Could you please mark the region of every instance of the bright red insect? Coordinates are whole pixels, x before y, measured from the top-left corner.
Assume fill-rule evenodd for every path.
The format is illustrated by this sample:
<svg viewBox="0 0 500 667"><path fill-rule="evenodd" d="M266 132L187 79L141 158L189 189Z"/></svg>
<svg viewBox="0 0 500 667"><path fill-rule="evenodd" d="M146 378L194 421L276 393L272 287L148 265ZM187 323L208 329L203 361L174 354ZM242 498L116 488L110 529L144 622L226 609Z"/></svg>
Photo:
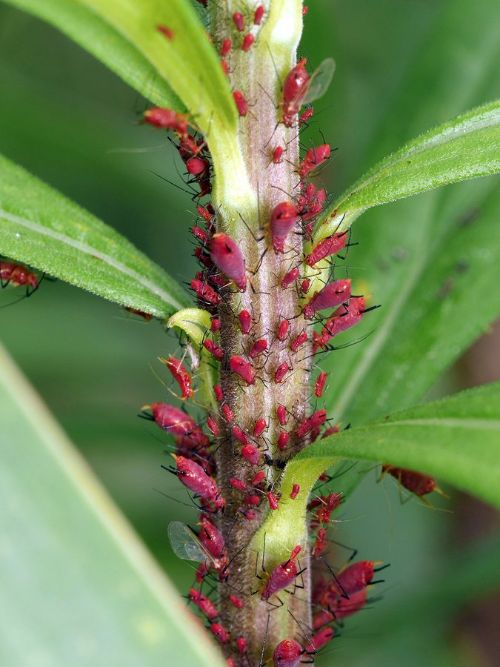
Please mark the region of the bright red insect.
<svg viewBox="0 0 500 667"><path fill-rule="evenodd" d="M202 594L197 590L193 588L190 588L188 594L188 599L195 604L206 617L210 620L216 619L219 614L217 609L211 600Z"/></svg>
<svg viewBox="0 0 500 667"><path fill-rule="evenodd" d="M292 370L288 363L286 362L281 363L276 369L274 376L274 380L277 384L281 383L284 379L288 372Z"/></svg>
<svg viewBox="0 0 500 667"><path fill-rule="evenodd" d="M279 506L279 501L276 495L272 492L269 492L266 494L270 509L273 510L277 510Z"/></svg>
<svg viewBox="0 0 500 667"><path fill-rule="evenodd" d="M273 667L297 667L300 663L303 650L300 644L296 641L292 639L284 639L276 647L273 653Z"/></svg>
<svg viewBox="0 0 500 667"><path fill-rule="evenodd" d="M324 554L326 550L327 546L327 532L325 528L320 528L317 533L314 544L311 554L313 558L318 558Z"/></svg>
<svg viewBox="0 0 500 667"><path fill-rule="evenodd" d="M304 158L299 167L298 171L301 178L304 179L315 169L326 162L330 158L331 152L331 147L327 144L322 144L322 145L308 149Z"/></svg>
<svg viewBox="0 0 500 667"><path fill-rule="evenodd" d="M239 319L241 332L246 335L250 332L251 327L252 323L252 319L249 311L244 309L238 315Z"/></svg>
<svg viewBox="0 0 500 667"><path fill-rule="evenodd" d="M284 275L281 281L281 287L284 289L288 288L291 285L297 280L300 275L300 271L298 267L294 267Z"/></svg>
<svg viewBox="0 0 500 667"><path fill-rule="evenodd" d="M256 437L260 437L267 427L267 423L265 419L261 418L261 419L256 420L253 431L253 436Z"/></svg>
<svg viewBox="0 0 500 667"><path fill-rule="evenodd" d="M242 609L244 606L244 601L240 598L233 594L229 594L229 599L234 606L239 609Z"/></svg>
<svg viewBox="0 0 500 667"><path fill-rule="evenodd" d="M229 481L230 485L235 489L241 491L245 491L247 487L246 483L242 480L237 478L231 478Z"/></svg>
<svg viewBox="0 0 500 667"><path fill-rule="evenodd" d="M245 19L242 13L240 12L235 12L232 16L233 21L236 28L239 32L243 32L245 28Z"/></svg>
<svg viewBox="0 0 500 667"><path fill-rule="evenodd" d="M232 48L232 40L229 38L225 38L222 42L219 52L221 57L223 58L228 55Z"/></svg>
<svg viewBox="0 0 500 667"><path fill-rule="evenodd" d="M281 563L271 571L261 595L261 600L267 600L275 594L279 592L295 581L299 573L298 566L296 561L302 547L298 544L292 551L289 559Z"/></svg>
<svg viewBox="0 0 500 667"><path fill-rule="evenodd" d="M255 38L253 34L251 33L247 33L244 37L242 43L241 48L244 52L248 52L251 48L255 42Z"/></svg>
<svg viewBox="0 0 500 667"><path fill-rule="evenodd" d="M388 465L382 465L382 471L391 475L407 490L420 497L431 493L436 490L437 486L435 481L432 477L413 471Z"/></svg>
<svg viewBox="0 0 500 667"><path fill-rule="evenodd" d="M313 654L317 652L333 639L334 635L334 630L330 627L325 627L316 632L311 639L310 642L306 645L305 650L306 653Z"/></svg>
<svg viewBox="0 0 500 667"><path fill-rule="evenodd" d="M286 340L286 338L288 334L289 328L289 324L288 320L284 319L283 319L279 321L276 334L278 340L282 341Z"/></svg>
<svg viewBox="0 0 500 667"><path fill-rule="evenodd" d="M335 336L357 324L361 320L365 307L365 301L363 297L355 297L350 299L347 305L341 305L327 321L320 334L315 333L313 337L314 343L314 349L316 350L320 347L326 346L329 340Z"/></svg>
<svg viewBox="0 0 500 667"><path fill-rule="evenodd" d="M318 262L334 254L336 254L346 246L347 240L347 233L340 234L335 234L325 239L318 244L305 259L305 263L309 266L313 267Z"/></svg>
<svg viewBox="0 0 500 667"><path fill-rule="evenodd" d="M180 481L189 489L198 496L206 500L213 501L218 508L224 507L224 501L220 496L220 492L214 479L208 475L199 464L192 460L180 455L173 455L177 466L177 474Z"/></svg>
<svg viewBox="0 0 500 667"><path fill-rule="evenodd" d="M206 447L208 444L208 438L202 431L199 425L187 414L175 406L165 403L152 403L150 407L152 413L153 419L160 428L170 433L175 437L177 442L184 445L198 447Z"/></svg>
<svg viewBox="0 0 500 667"><path fill-rule="evenodd" d="M218 437L220 433L220 430L218 425L215 419L210 415L207 418L207 426L214 436L214 437Z"/></svg>
<svg viewBox="0 0 500 667"><path fill-rule="evenodd" d="M290 346L291 351L295 353L300 349L300 347L306 343L308 339L308 333L305 331L303 331L300 333L291 341Z"/></svg>
<svg viewBox="0 0 500 667"><path fill-rule="evenodd" d="M233 437L242 444L244 445L248 445L249 444L249 440L247 436L244 432L239 426L235 425L234 425L231 430Z"/></svg>
<svg viewBox="0 0 500 667"><path fill-rule="evenodd" d="M258 486L265 480L266 476L266 472L262 470L261 470L256 473L251 482L252 486Z"/></svg>
<svg viewBox="0 0 500 667"><path fill-rule="evenodd" d="M241 636L236 639L235 643L238 651L239 651L239 653L243 655L247 652L247 643L246 639L242 636Z"/></svg>
<svg viewBox="0 0 500 667"><path fill-rule="evenodd" d="M144 113L144 120L149 124L160 129L172 130L183 136L187 134L188 127L188 123L185 116L167 108L154 107L148 110Z"/></svg>
<svg viewBox="0 0 500 667"><path fill-rule="evenodd" d="M298 438L303 438L314 429L315 429L322 425L326 421L327 415L326 410L322 409L316 411L309 417L300 422L296 430L296 434Z"/></svg>
<svg viewBox="0 0 500 667"><path fill-rule="evenodd" d="M228 404L224 404L221 409L223 415L225 419L228 423L232 422L234 418L234 414L233 411Z"/></svg>
<svg viewBox="0 0 500 667"><path fill-rule="evenodd" d="M233 93L233 98L237 108L238 112L241 117L245 117L248 113L248 103L243 93L239 90L235 90Z"/></svg>
<svg viewBox="0 0 500 667"><path fill-rule="evenodd" d="M200 531L198 535L198 539L212 557L216 560L226 559L225 544L224 539L221 532L218 529L205 515L202 515L200 521Z"/></svg>
<svg viewBox="0 0 500 667"><path fill-rule="evenodd" d="M285 426L287 422L287 411L285 406L281 404L278 404L276 411L277 417L279 422L281 426Z"/></svg>
<svg viewBox="0 0 500 667"><path fill-rule="evenodd" d="M249 356L252 360L257 357L266 351L268 347L268 341L265 339L259 339L255 341L255 342L249 352Z"/></svg>
<svg viewBox="0 0 500 667"><path fill-rule="evenodd" d="M317 398L320 398L322 395L324 390L328 375L326 372L322 371L316 379L314 387L314 393Z"/></svg>
<svg viewBox="0 0 500 667"><path fill-rule="evenodd" d="M307 319L312 319L316 313L322 310L333 308L347 301L351 296L351 279L338 280L328 284L319 291L315 293L311 300L307 303L303 310L304 317Z"/></svg>
<svg viewBox="0 0 500 667"><path fill-rule="evenodd" d="M190 399L194 394L191 375L182 363L182 362L171 355L166 359L160 359L166 366L181 389L181 399Z"/></svg>
<svg viewBox="0 0 500 667"><path fill-rule="evenodd" d="M290 71L285 80L283 88L283 122L288 127L292 127L294 123L295 118L299 111L308 88L310 80L310 76L306 69L306 59L301 59Z"/></svg>
<svg viewBox="0 0 500 667"><path fill-rule="evenodd" d="M1 260L0 263L0 280L3 287L10 283L15 286L25 286L30 287L34 290L38 287L39 281L36 274L20 264L13 262Z"/></svg>
<svg viewBox="0 0 500 667"><path fill-rule="evenodd" d="M224 357L224 353L223 349L210 339L204 339L203 345L212 356L218 361L222 361Z"/></svg>
<svg viewBox="0 0 500 667"><path fill-rule="evenodd" d="M282 162L283 152L284 154L284 149L282 146L278 146L274 149L273 154L273 163L275 164L279 164Z"/></svg>
<svg viewBox="0 0 500 667"><path fill-rule="evenodd" d="M191 289L193 290L200 301L216 306L220 304L221 298L217 292L211 287L206 283L201 280L197 279L193 279L190 284Z"/></svg>
<svg viewBox="0 0 500 667"><path fill-rule="evenodd" d="M283 253L286 240L289 234L300 218L299 214L295 205L287 200L276 205L272 211L270 225L272 244L276 253Z"/></svg>
<svg viewBox="0 0 500 667"><path fill-rule="evenodd" d="M254 384L255 380L255 371L251 363L246 360L242 357L237 355L232 355L229 360L229 366L230 370L240 376L248 386Z"/></svg>
<svg viewBox="0 0 500 667"><path fill-rule="evenodd" d="M238 288L243 292L246 288L246 276L245 261L240 248L233 239L226 234L220 232L213 235L209 245L211 259L221 272L230 279L234 281Z"/></svg>
<svg viewBox="0 0 500 667"><path fill-rule="evenodd" d="M287 448L290 439L290 435L288 431L280 431L279 436L278 434L277 444L278 448L282 451Z"/></svg>
<svg viewBox="0 0 500 667"><path fill-rule="evenodd" d="M265 12L265 8L264 5L258 5L255 10L254 15L254 24L256 25L260 25L264 16Z"/></svg>
<svg viewBox="0 0 500 667"><path fill-rule="evenodd" d="M241 454L244 459L248 461L252 465L259 465L260 459L260 453L258 449L255 445L251 444L246 444L248 445L243 446L241 450ZM259 500L260 503L260 497Z"/></svg>
<svg viewBox="0 0 500 667"><path fill-rule="evenodd" d="M290 493L290 497L291 499L295 499L298 495L300 491L300 485L296 483L295 482L292 486L292 489Z"/></svg>
<svg viewBox="0 0 500 667"><path fill-rule="evenodd" d="M226 644L229 642L230 636L228 632L221 624L217 623L213 623L209 626L211 631L218 641L222 644Z"/></svg>

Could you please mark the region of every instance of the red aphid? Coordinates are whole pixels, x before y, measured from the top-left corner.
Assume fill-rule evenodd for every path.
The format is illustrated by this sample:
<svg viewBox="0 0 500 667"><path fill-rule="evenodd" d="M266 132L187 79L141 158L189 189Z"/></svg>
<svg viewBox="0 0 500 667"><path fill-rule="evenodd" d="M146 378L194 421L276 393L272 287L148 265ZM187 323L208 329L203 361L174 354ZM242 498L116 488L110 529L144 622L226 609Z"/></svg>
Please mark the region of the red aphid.
<svg viewBox="0 0 500 667"><path fill-rule="evenodd" d="M302 9L302 15L305 16L307 15L309 11L309 7L306 5L304 5Z"/></svg>
<svg viewBox="0 0 500 667"><path fill-rule="evenodd" d="M250 314L248 310L245 309L240 312L238 316L240 325L240 329L243 334L246 335L249 333L252 325L252 319Z"/></svg>
<svg viewBox="0 0 500 667"><path fill-rule="evenodd" d="M367 587L373 579L375 571L375 563L372 561L359 561L348 566L337 575L338 584L334 583L339 591L339 594L352 595Z"/></svg>
<svg viewBox="0 0 500 667"><path fill-rule="evenodd" d="M244 432L239 426L235 425L234 425L231 430L233 437L242 444L244 445L248 445L249 444L249 440L247 436Z"/></svg>
<svg viewBox="0 0 500 667"><path fill-rule="evenodd" d="M338 433L340 429L338 425L332 425L332 426L325 430L322 436L322 439L329 437L331 435Z"/></svg>
<svg viewBox="0 0 500 667"><path fill-rule="evenodd" d="M268 500L269 508L272 510L277 510L279 506L279 501L276 495L272 492L268 492L266 495Z"/></svg>
<svg viewBox="0 0 500 667"><path fill-rule="evenodd" d="M296 116L300 110L304 98L307 92L310 80L310 76L305 67L307 60L302 58L290 71L285 80L283 87L283 121L286 127L292 127Z"/></svg>
<svg viewBox="0 0 500 667"><path fill-rule="evenodd" d="M300 333L291 341L290 346L291 351L295 353L300 349L300 347L306 343L308 339L308 335L306 331L303 331Z"/></svg>
<svg viewBox="0 0 500 667"><path fill-rule="evenodd" d="M196 239L200 241L203 245L207 244L209 238L208 234L205 230L200 227L195 225L196 226L193 226L191 230Z"/></svg>
<svg viewBox="0 0 500 667"><path fill-rule="evenodd" d="M240 654L244 655L247 651L247 642L246 640L242 635L235 640L236 647Z"/></svg>
<svg viewBox="0 0 500 667"><path fill-rule="evenodd" d="M209 626L211 631L218 641L222 644L228 644L230 637L228 632L221 624L217 623L213 623Z"/></svg>
<svg viewBox="0 0 500 667"><path fill-rule="evenodd" d="M268 347L268 341L265 339L259 339L255 341L255 342L249 352L249 356L252 360L257 357L266 351Z"/></svg>
<svg viewBox="0 0 500 667"><path fill-rule="evenodd" d="M306 645L305 650L306 653L313 654L317 652L333 639L334 633L334 629L328 626L321 629L314 634L311 639L309 643Z"/></svg>
<svg viewBox="0 0 500 667"><path fill-rule="evenodd" d="M240 248L233 239L226 234L220 232L213 235L209 245L211 259L221 272L231 280L233 280L240 290L244 291L246 287L246 276L245 261Z"/></svg>
<svg viewBox="0 0 500 667"><path fill-rule="evenodd" d="M251 482L252 486L258 486L265 480L266 476L266 475L265 471L261 470L256 473Z"/></svg>
<svg viewBox="0 0 500 667"><path fill-rule="evenodd" d="M253 436L256 437L260 437L264 431L267 427L267 423L265 419L261 418L257 420L256 420L253 431Z"/></svg>
<svg viewBox="0 0 500 667"><path fill-rule="evenodd" d="M274 376L274 380L277 384L281 383L284 379L288 372L292 370L288 363L284 362L278 366L275 372Z"/></svg>
<svg viewBox="0 0 500 667"><path fill-rule="evenodd" d="M258 449L255 445L251 444L247 444L242 447L241 452L242 457L246 460L252 465L259 465L260 459L260 453Z"/></svg>
<svg viewBox="0 0 500 667"><path fill-rule="evenodd" d="M312 625L314 630L317 630L330 623L335 620L333 613L326 609L320 611L313 616L313 623Z"/></svg>
<svg viewBox="0 0 500 667"><path fill-rule="evenodd" d="M251 33L247 33L244 37L242 43L241 48L244 52L248 52L251 48L255 42L255 38L253 34Z"/></svg>
<svg viewBox="0 0 500 667"><path fill-rule="evenodd" d="M284 639L276 647L273 653L273 667L297 667L300 663L303 652L301 645L296 641L292 639Z"/></svg>
<svg viewBox="0 0 500 667"><path fill-rule="evenodd" d="M252 521L257 519L259 515L257 511L253 509L247 509L243 514L248 521Z"/></svg>
<svg viewBox="0 0 500 667"><path fill-rule="evenodd" d="M223 58L228 55L232 48L232 40L229 38L225 38L222 42L219 52L221 57Z"/></svg>
<svg viewBox="0 0 500 667"><path fill-rule="evenodd" d="M226 658L226 663L227 667L237 667L235 659L231 657L227 657L229 658Z"/></svg>
<svg viewBox="0 0 500 667"><path fill-rule="evenodd" d="M367 587L352 594L350 594L348 598L344 597L340 597L336 600L332 602L330 608L335 617L336 620L340 620L356 613L365 607L367 599Z"/></svg>
<svg viewBox="0 0 500 667"><path fill-rule="evenodd" d="M220 493L215 480L206 473L201 466L194 461L183 456L177 455L173 455L177 466L177 474L180 481L189 489L198 496L204 499L212 501L219 499Z"/></svg>
<svg viewBox="0 0 500 667"><path fill-rule="evenodd" d="M313 548L311 553L313 558L318 558L322 556L325 552L327 548L327 532L325 528L319 528L318 532L317 532Z"/></svg>
<svg viewBox="0 0 500 667"><path fill-rule="evenodd" d="M230 602L237 608L241 610L244 606L244 601L240 599L240 598L233 594L230 594L229 597Z"/></svg>
<svg viewBox="0 0 500 667"><path fill-rule="evenodd" d="M289 559L281 563L272 570L261 594L261 600L267 600L275 594L279 592L295 581L299 572L296 560L301 550L301 546L297 545L292 551Z"/></svg>
<svg viewBox="0 0 500 667"><path fill-rule="evenodd" d="M217 332L221 329L221 322L219 318L213 317L211 319L211 324L210 328L212 332L216 333Z"/></svg>
<svg viewBox="0 0 500 667"><path fill-rule="evenodd" d="M312 267L321 260L332 255L336 254L346 246L347 240L347 233L343 233L341 234L335 234L325 239L315 246L309 255L305 258L305 262L308 266Z"/></svg>
<svg viewBox="0 0 500 667"><path fill-rule="evenodd" d="M316 379L314 389L314 393L317 398L320 398L322 395L324 390L328 375L326 372L322 371Z"/></svg>
<svg viewBox="0 0 500 667"><path fill-rule="evenodd" d="M254 24L256 25L260 25L264 16L265 12L265 8L264 5L258 5L255 10L254 15Z"/></svg>
<svg viewBox="0 0 500 667"><path fill-rule="evenodd" d="M223 349L210 339L204 339L203 345L212 356L218 361L222 361L224 357L224 353Z"/></svg>
<svg viewBox="0 0 500 667"><path fill-rule="evenodd" d="M307 303L303 310L304 317L307 319L312 319L316 313L322 310L333 308L347 301L351 296L351 279L338 280L328 284L319 291L315 293L311 300Z"/></svg>
<svg viewBox="0 0 500 667"><path fill-rule="evenodd" d="M316 509L316 511L311 522L311 526L314 528L321 524L329 524L332 512L339 507L343 500L343 495L340 493L333 492L329 494L312 499L308 505L308 510Z"/></svg>
<svg viewBox="0 0 500 667"><path fill-rule="evenodd" d="M215 619L219 614L217 609L211 600L202 594L197 590L193 588L190 588L188 594L188 599L195 604L206 617L210 620Z"/></svg>
<svg viewBox="0 0 500 667"><path fill-rule="evenodd" d="M220 403L224 400L224 396L223 391L220 385L219 384L215 384L213 388L215 397L216 397L216 400Z"/></svg>
<svg viewBox="0 0 500 667"><path fill-rule="evenodd" d="M255 371L253 367L250 362L246 360L242 357L237 355L232 355L229 360L229 366L230 370L241 377L247 385L252 385L255 381Z"/></svg>
<svg viewBox="0 0 500 667"><path fill-rule="evenodd" d="M182 136L187 134L188 124L186 117L183 115L178 113L171 109L156 107L148 110L144 113L144 120L149 124L160 129L172 130Z"/></svg>
<svg viewBox="0 0 500 667"><path fill-rule="evenodd" d="M238 112L241 117L245 117L248 113L248 103L243 93L239 90L235 90L233 93L233 98L237 108Z"/></svg>
<svg viewBox="0 0 500 667"><path fill-rule="evenodd" d="M290 437L290 435L288 431L280 431L279 436L278 434L277 444L278 448L282 451L286 449L289 443Z"/></svg>
<svg viewBox="0 0 500 667"><path fill-rule="evenodd" d="M39 282L37 275L22 265L18 263L2 260L0 262L0 279L4 286L9 283L15 286L28 286L34 289L38 288Z"/></svg>
<svg viewBox="0 0 500 667"><path fill-rule="evenodd" d="M195 575L195 579L197 583L202 583L209 572L209 566L208 562L204 561L198 565Z"/></svg>
<svg viewBox="0 0 500 667"><path fill-rule="evenodd" d="M172 434L177 438L189 440L194 444L203 447L208 446L208 439L199 426L192 418L180 409L170 404L158 402L151 404L150 408L152 413L153 419L160 428Z"/></svg>
<svg viewBox="0 0 500 667"><path fill-rule="evenodd" d="M220 433L220 430L218 425L215 419L210 415L207 418L207 426L208 428L212 433L215 437L218 437Z"/></svg>
<svg viewBox="0 0 500 667"><path fill-rule="evenodd" d="M228 63L225 59L221 59L220 63L221 65L221 67L225 75L228 76L230 72L229 64Z"/></svg>
<svg viewBox="0 0 500 667"><path fill-rule="evenodd" d="M234 414L233 411L228 404L224 404L221 408L222 413L225 419L228 423L232 422L234 418Z"/></svg>
<svg viewBox="0 0 500 667"><path fill-rule="evenodd" d="M229 481L231 487L237 490L241 491L245 491L247 487L246 483L242 480L237 478L231 478Z"/></svg>
<svg viewBox="0 0 500 667"><path fill-rule="evenodd" d="M211 225L213 218L213 212L207 207L203 207L205 206L198 205L197 207L197 211L199 215L203 218L206 223L210 223Z"/></svg>
<svg viewBox="0 0 500 667"><path fill-rule="evenodd" d="M218 529L206 516L202 515L200 522L200 531L198 535L198 539L212 557L217 560L222 559L226 557L225 548L225 543L222 534Z"/></svg>
<svg viewBox="0 0 500 667"><path fill-rule="evenodd" d="M309 417L300 422L296 430L296 434L298 438L303 438L314 429L318 428L326 421L327 415L326 410L322 409L316 411Z"/></svg>
<svg viewBox="0 0 500 667"><path fill-rule="evenodd" d="M292 489L290 493L290 499L296 499L300 491L300 485L296 483L295 482L292 486Z"/></svg>
<svg viewBox="0 0 500 667"><path fill-rule="evenodd" d="M261 496L256 494L251 494L247 496L246 496L244 500L245 504L252 506L258 507L260 505L261 501Z"/></svg>
<svg viewBox="0 0 500 667"><path fill-rule="evenodd" d="M272 211L270 225L272 244L276 253L284 253L285 242L289 234L300 218L299 214L295 205L287 200L276 205Z"/></svg>
<svg viewBox="0 0 500 667"><path fill-rule="evenodd" d="M321 144L323 145L308 149L304 158L298 170L299 174L302 179L306 178L313 170L326 162L330 158L331 152L331 147L327 144Z"/></svg>
<svg viewBox="0 0 500 667"><path fill-rule="evenodd" d="M276 412L278 420L281 426L285 426L287 422L287 411L285 406L279 403L276 409Z"/></svg>
<svg viewBox="0 0 500 667"><path fill-rule="evenodd" d="M391 475L407 490L420 497L431 493L436 490L437 486L435 480L431 477L414 471L396 467L389 465L382 465L382 471Z"/></svg>
<svg viewBox="0 0 500 667"><path fill-rule="evenodd" d="M365 301L363 297L355 297L350 299L347 305L341 305L327 321L320 334L315 333L314 340L314 349L316 350L320 347L324 347L328 342L333 337L357 324L361 320L365 307Z"/></svg>
<svg viewBox="0 0 500 667"><path fill-rule="evenodd" d="M181 389L181 399L188 399L193 397L194 393L192 386L192 378L189 372L182 363L182 362L171 355L166 359L160 359L166 366Z"/></svg>
<svg viewBox="0 0 500 667"><path fill-rule="evenodd" d="M236 28L239 32L243 32L245 28L245 19L242 13L240 12L235 12L232 16L233 21Z"/></svg>
<svg viewBox="0 0 500 667"><path fill-rule="evenodd" d="M303 111L299 117L299 125L301 125L305 124L310 121L314 114L314 110L312 106L310 106Z"/></svg>
<svg viewBox="0 0 500 667"><path fill-rule="evenodd" d="M284 154L284 149L282 146L278 146L274 149L273 154L273 163L275 164L279 164L282 162L283 152Z"/></svg>
<svg viewBox="0 0 500 667"><path fill-rule="evenodd" d="M125 310L130 313L138 316L142 318L147 321L151 321L153 319L153 315L131 307L125 307ZM2 263L0 261L0 282L4 282L1 277L2 269L1 270L1 265Z"/></svg>
<svg viewBox="0 0 500 667"><path fill-rule="evenodd" d="M194 156L186 159L186 166L187 172L191 175L196 177L200 176L209 170L210 165L207 159L202 158L198 156Z"/></svg>
<svg viewBox="0 0 500 667"><path fill-rule="evenodd" d="M304 279L301 283L301 291L304 295L308 292L310 285L310 279Z"/></svg>
<svg viewBox="0 0 500 667"><path fill-rule="evenodd" d="M278 340L282 341L286 340L286 338L288 334L289 328L289 324L288 320L284 319L283 319L279 321L276 334Z"/></svg>
<svg viewBox="0 0 500 667"><path fill-rule="evenodd" d="M288 288L291 285L297 280L300 275L300 271L298 267L294 267L283 276L281 283L281 287L284 289Z"/></svg>
<svg viewBox="0 0 500 667"><path fill-rule="evenodd" d="M215 306L219 305L221 298L217 292L211 287L206 283L201 280L197 279L193 279L190 284L191 289L194 291L199 300Z"/></svg>

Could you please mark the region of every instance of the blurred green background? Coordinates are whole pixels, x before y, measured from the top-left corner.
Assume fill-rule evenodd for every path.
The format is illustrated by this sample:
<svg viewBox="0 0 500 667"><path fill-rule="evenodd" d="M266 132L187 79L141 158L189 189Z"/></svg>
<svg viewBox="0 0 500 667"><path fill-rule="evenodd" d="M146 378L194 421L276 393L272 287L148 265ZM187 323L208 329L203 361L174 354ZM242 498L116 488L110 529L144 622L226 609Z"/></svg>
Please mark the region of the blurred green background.
<svg viewBox="0 0 500 667"><path fill-rule="evenodd" d="M178 279L185 282L194 271L188 230L194 210L187 195L160 177L182 184L176 155L163 137L138 122L146 103L97 62L50 27L0 4L0 150L119 230ZM184 592L192 579L192 568L171 556L165 529L171 518L190 520L195 511L162 495L160 491L187 502L174 478L161 471L165 438L136 415L140 405L166 397L158 356L174 351L176 343L157 323L146 323L109 304L57 282L45 282L33 297L0 311L0 337L179 589ZM498 95L498 33L495 38L490 25L499 22L498 3L490 0L311 0L302 50L314 67L326 56L334 55L338 69L330 93L317 106L316 121L304 136L306 144L322 136L339 149L322 178L332 191L337 193L383 153L397 147L407 136L406 121L389 110L417 104L417 132ZM487 631L500 623L500 604L481 590L481 574L474 566L474 540L498 529L498 518L471 499L452 497L440 506L452 511L433 511L414 501L402 506L396 485L387 480L379 484L374 470L344 510L337 531L338 540L358 548L360 556L392 563L377 593L383 598L347 624L342 637L322 659L321 665L354 666L499 665L500 646L494 632ZM477 58L470 60L470 68L483 68L478 85L464 94L459 77L444 79L445 90L434 90L412 74L443 22L448 27L442 61L437 48L428 66L445 69L447 53L477 45ZM445 380L448 389L485 380L477 371L487 354L490 379L500 378L493 360L498 351L489 338L487 353L478 348ZM472 542L472 550L457 569L457 578L450 568L450 553ZM496 540L481 553L500 568L500 548ZM368 214L355 233L360 243L371 218ZM463 591L458 590L469 572L472 584ZM420 600L420 617L412 612L413 601ZM1 295L3 305L12 300L12 293ZM471 606L475 596L484 601ZM397 217L398 205L389 214Z"/></svg>

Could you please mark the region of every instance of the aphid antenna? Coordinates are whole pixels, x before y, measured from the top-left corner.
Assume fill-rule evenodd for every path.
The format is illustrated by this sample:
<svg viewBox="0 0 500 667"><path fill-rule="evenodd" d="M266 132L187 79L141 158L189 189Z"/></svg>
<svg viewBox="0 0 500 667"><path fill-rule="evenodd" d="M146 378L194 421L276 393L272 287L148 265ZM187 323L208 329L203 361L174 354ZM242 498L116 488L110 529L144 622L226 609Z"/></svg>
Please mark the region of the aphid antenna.
<svg viewBox="0 0 500 667"><path fill-rule="evenodd" d="M186 189L182 187L153 170L148 170L149 172L157 177L183 192L183 193L188 195L190 196L197 195L197 193L193 190L195 189Z"/></svg>

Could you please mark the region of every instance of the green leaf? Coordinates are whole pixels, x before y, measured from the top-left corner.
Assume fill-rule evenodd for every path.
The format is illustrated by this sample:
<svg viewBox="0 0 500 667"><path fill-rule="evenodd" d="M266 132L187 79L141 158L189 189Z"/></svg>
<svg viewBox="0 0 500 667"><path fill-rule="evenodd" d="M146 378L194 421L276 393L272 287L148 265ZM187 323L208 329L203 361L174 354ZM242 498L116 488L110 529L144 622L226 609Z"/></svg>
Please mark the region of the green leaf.
<svg viewBox="0 0 500 667"><path fill-rule="evenodd" d="M338 230L347 229L353 221L369 208L390 202L456 182L500 172L500 101L496 100L466 113L420 136L380 162L333 203L321 218L316 240L322 240Z"/></svg>
<svg viewBox="0 0 500 667"><path fill-rule="evenodd" d="M119 234L12 162L0 155L0 254L28 264L48 274L127 307L131 307L163 318L190 303L189 297L175 281Z"/></svg>
<svg viewBox="0 0 500 667"><path fill-rule="evenodd" d="M192 667L223 665L223 661L203 630L186 611L185 605L45 408L3 349L0 349L0 420L2 424L0 481L5 500L0 519L3 546L0 552L0 580L4 607L0 635L2 663L8 665L49 664L53 667L117 665L123 667L161 667L167 661Z"/></svg>
<svg viewBox="0 0 500 667"><path fill-rule="evenodd" d="M164 79L160 78L154 66L141 51L113 26L95 13L80 0L8 0L3 0L8 4L32 14L56 27L102 62L142 95L158 105L172 108L178 111L184 111L184 106Z"/></svg>
<svg viewBox="0 0 500 667"><path fill-rule="evenodd" d="M260 530L276 551L276 544L283 545L282 554L292 544L300 543L305 533L306 510L309 494L318 478L324 471L345 459L377 463L381 462L425 473L435 477L500 508L500 382L460 393L456 396L401 412L363 427L353 428L316 442L301 452L286 465L281 484L281 498L279 509L271 514ZM294 483L300 484L300 493L294 501L289 498Z"/></svg>

